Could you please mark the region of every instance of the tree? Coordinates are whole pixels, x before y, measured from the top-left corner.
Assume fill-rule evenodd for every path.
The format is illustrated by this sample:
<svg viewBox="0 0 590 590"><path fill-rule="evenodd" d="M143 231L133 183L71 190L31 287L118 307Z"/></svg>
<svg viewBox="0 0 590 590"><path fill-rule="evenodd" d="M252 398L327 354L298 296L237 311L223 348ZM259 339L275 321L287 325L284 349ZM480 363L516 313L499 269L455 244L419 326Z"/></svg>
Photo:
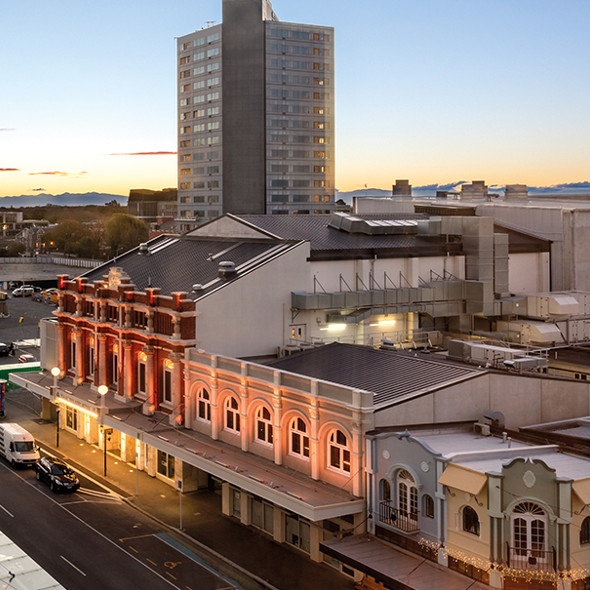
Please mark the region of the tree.
<svg viewBox="0 0 590 590"><path fill-rule="evenodd" d="M105 241L110 250L111 256L116 256L121 253L131 249L143 242L147 241L149 234L149 228L147 224L133 216L123 213L115 213L110 217L105 226Z"/></svg>
<svg viewBox="0 0 590 590"><path fill-rule="evenodd" d="M67 219L55 227L44 234L43 239L46 244L53 242L52 248L56 250L67 254L71 254L75 253L77 243L87 234L87 229L79 222L71 219Z"/></svg>

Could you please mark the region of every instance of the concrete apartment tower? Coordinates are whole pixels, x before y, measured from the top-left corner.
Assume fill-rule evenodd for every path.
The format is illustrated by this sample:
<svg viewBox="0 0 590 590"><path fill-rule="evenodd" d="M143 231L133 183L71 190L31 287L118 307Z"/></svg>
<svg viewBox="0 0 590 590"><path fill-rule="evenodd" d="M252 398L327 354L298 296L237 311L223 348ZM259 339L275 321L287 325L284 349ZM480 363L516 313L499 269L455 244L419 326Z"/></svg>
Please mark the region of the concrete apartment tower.
<svg viewBox="0 0 590 590"><path fill-rule="evenodd" d="M331 27L279 22L268 0L223 0L223 22L178 38L178 212L183 232L227 212L237 214L308 214L332 212L334 207L334 33Z"/></svg>

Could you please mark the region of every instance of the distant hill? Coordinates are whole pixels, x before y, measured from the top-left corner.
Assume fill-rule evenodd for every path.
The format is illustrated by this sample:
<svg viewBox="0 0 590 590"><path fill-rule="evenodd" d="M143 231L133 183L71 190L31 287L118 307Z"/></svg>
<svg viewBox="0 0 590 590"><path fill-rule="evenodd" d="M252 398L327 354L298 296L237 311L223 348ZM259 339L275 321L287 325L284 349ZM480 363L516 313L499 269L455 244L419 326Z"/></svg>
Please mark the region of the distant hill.
<svg viewBox="0 0 590 590"><path fill-rule="evenodd" d="M59 195L42 194L32 195L10 196L0 198L0 208L12 207L16 208L52 205L69 206L104 205L114 200L121 205L127 206L128 196L92 192L83 194L64 193Z"/></svg>

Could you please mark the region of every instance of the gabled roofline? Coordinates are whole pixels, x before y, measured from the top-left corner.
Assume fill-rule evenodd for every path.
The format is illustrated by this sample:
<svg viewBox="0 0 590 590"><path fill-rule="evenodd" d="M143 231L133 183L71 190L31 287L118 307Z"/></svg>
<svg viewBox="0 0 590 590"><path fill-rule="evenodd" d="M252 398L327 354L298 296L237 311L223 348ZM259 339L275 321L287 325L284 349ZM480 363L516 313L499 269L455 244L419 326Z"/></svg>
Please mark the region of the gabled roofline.
<svg viewBox="0 0 590 590"><path fill-rule="evenodd" d="M246 221L242 219L238 216L230 213L226 213L223 215L211 220L184 234L183 237L191 238L200 236L192 236L191 233L195 231L215 223L224 218L230 219L244 226L249 228L266 237L272 239L285 241L285 238L283 238L265 230L254 224Z"/></svg>

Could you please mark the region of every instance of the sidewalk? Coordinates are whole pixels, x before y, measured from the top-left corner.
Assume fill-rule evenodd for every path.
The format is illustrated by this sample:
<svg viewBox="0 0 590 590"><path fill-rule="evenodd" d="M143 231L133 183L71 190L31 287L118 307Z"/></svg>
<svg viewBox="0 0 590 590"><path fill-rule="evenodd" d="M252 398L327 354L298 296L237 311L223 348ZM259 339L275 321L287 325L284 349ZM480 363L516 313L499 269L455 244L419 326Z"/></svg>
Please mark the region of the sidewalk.
<svg viewBox="0 0 590 590"><path fill-rule="evenodd" d="M179 494L175 489L122 461L113 455L107 454L107 477L103 477L104 455L100 449L63 430L59 434L59 448L56 448L56 424L39 419L37 409L38 399L22 388L7 394L7 421L16 421L32 433L41 447L66 459L72 466L118 494L124 501L175 530L175 536L223 573L229 565L254 575L260 583L250 584L242 577L244 588L274 588L280 590L349 590L353 588L353 582L326 565L313 563L307 556L283 544L277 544L268 536L251 527L246 527L221 514L221 496L208 491L185 493L182 497L182 533L179 529L180 519Z"/></svg>

